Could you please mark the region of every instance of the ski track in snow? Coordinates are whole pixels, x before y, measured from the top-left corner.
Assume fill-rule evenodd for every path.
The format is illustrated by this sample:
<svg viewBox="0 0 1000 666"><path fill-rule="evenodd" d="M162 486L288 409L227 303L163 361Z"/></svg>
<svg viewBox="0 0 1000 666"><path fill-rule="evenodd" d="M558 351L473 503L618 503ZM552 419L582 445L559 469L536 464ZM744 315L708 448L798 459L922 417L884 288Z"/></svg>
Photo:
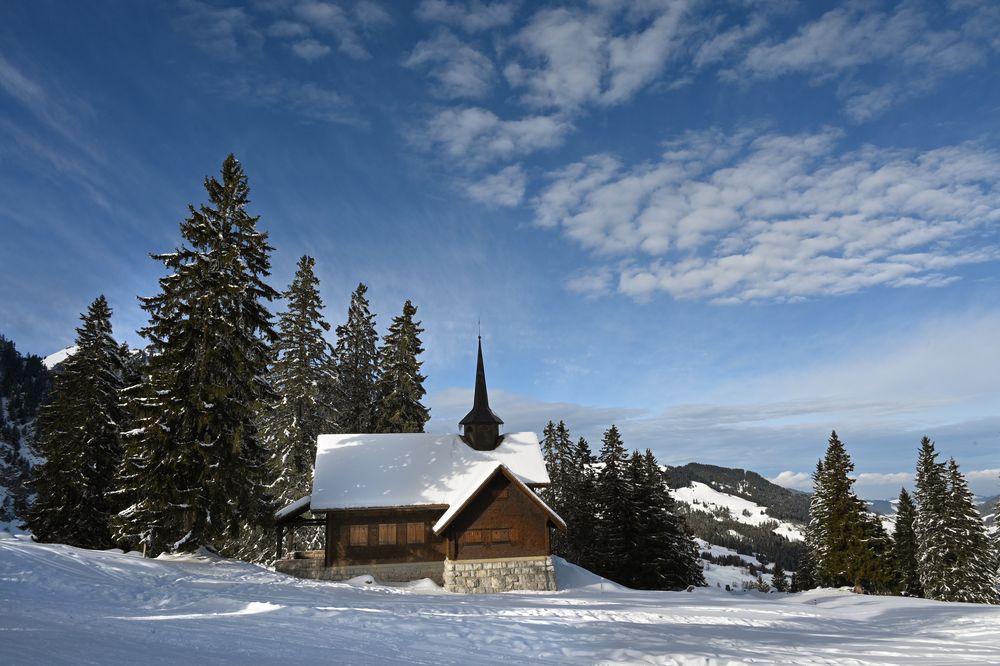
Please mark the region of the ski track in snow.
<svg viewBox="0 0 1000 666"><path fill-rule="evenodd" d="M32 543L25 536L0 535L0 635L5 634L3 664L175 663L189 660L217 664L270 664L287 661L350 664L583 664L606 663L657 664L1000 664L1000 607L938 603L921 600L859 596L835 589L796 595L730 594L709 587L686 592L643 592L624 589L568 564L559 564L557 577L572 588L558 592L463 596L421 586L420 591L300 580L240 562L195 557L148 560L135 555Z"/></svg>

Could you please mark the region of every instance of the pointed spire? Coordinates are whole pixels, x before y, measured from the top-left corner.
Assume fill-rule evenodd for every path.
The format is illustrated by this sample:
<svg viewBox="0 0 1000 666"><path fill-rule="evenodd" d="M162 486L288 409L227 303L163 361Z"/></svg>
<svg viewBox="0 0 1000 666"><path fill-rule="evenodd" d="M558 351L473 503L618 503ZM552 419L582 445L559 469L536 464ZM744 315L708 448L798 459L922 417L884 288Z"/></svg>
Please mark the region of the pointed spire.
<svg viewBox="0 0 1000 666"><path fill-rule="evenodd" d="M474 400L472 410L460 421L460 425L465 426L477 424L484 424L499 425L504 423L489 407L481 340L481 335L478 339L478 353Z"/></svg>

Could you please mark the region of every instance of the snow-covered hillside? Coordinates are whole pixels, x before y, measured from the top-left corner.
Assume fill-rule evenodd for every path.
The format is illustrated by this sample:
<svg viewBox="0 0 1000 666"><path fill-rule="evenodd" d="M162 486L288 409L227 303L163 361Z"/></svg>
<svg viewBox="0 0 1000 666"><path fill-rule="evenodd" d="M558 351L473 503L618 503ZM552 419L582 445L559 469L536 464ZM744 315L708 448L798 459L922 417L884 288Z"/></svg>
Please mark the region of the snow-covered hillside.
<svg viewBox="0 0 1000 666"><path fill-rule="evenodd" d="M716 515L721 512L737 522L757 526L774 523L773 532L791 541L801 541L803 537L802 527L789 521L780 521L767 514L767 508L749 500L719 491L703 483L695 481L689 487L672 489L674 498L689 505L694 510Z"/></svg>
<svg viewBox="0 0 1000 666"><path fill-rule="evenodd" d="M1000 608L900 598L858 596L845 591L824 590L794 595L729 593L713 588L674 593L629 591L562 562L556 573L565 590L555 593L514 593L478 596L448 595L427 582L407 589L307 581L287 577L253 565L208 558L144 559L138 556L37 544L0 533L0 631L5 637L1 658L4 664L206 663L218 664L329 663L348 664L464 664L524 663L541 664L647 663L669 664L810 663L944 664L953 663L996 663L1000 650Z"/></svg>

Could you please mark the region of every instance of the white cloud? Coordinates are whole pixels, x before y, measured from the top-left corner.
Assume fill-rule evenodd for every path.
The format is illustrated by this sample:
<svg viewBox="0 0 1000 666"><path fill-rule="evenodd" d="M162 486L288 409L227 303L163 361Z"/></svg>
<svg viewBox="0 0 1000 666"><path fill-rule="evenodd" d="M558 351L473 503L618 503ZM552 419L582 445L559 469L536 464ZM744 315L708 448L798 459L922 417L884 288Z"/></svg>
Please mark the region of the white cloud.
<svg viewBox="0 0 1000 666"><path fill-rule="evenodd" d="M351 101L335 90L312 83L281 79L249 78L234 78L219 83L221 91L229 96L260 106L282 110L299 116L307 120L334 124L363 125L354 110Z"/></svg>
<svg viewBox="0 0 1000 666"><path fill-rule="evenodd" d="M308 61L311 61L327 55L332 50L327 46L313 39L309 38L294 43L291 48L296 55Z"/></svg>
<svg viewBox="0 0 1000 666"><path fill-rule="evenodd" d="M1000 12L987 12L976 6L954 3L950 6L940 5L935 12L930 5L903 1L884 11L874 4L858 3L834 9L801 27L796 34L785 39L760 42L746 48L738 64L721 72L723 79L740 82L749 78L770 79L789 74L803 74L818 82L833 80L853 82L864 68L886 70L892 68L892 80L906 80L906 85L869 86L857 92L854 85L838 87L838 93L844 100L846 113L856 121L869 120L904 99L927 92L947 76L981 65L1000 26ZM704 45L711 57L713 46L729 46L721 34ZM965 19L953 27L941 26L957 16Z"/></svg>
<svg viewBox="0 0 1000 666"><path fill-rule="evenodd" d="M294 10L297 17L308 23L315 29L330 35L337 41L339 50L354 59L360 60L369 59L371 55L364 46L354 23L340 6L332 3L315 0L308 0L297 5Z"/></svg>
<svg viewBox="0 0 1000 666"><path fill-rule="evenodd" d="M685 23L691 2L684 1L664 4L629 5L629 11L621 15L622 6L610 4L585 8L557 8L538 11L512 40L525 56L506 66L504 73L512 87L525 89L521 100L528 105L544 108L572 109L588 103L611 105L621 103L659 77L668 61L679 54L689 28Z"/></svg>
<svg viewBox="0 0 1000 666"><path fill-rule="evenodd" d="M422 20L438 22L462 28L468 32L477 32L489 30L510 24L513 20L516 9L515 2L483 2L476 0L467 3L455 2L448 2L444 0L423 0L416 9L416 16Z"/></svg>
<svg viewBox="0 0 1000 666"><path fill-rule="evenodd" d="M488 176L478 181L465 184L465 192L473 199L492 207L500 206L507 207L513 207L519 205L523 199L526 185L526 174L520 165L511 165L494 174Z"/></svg>
<svg viewBox="0 0 1000 666"><path fill-rule="evenodd" d="M217 7L195 0L183 0L180 4L185 13L175 21L179 28L192 37L199 48L221 59L235 61L243 57L245 52L259 49L264 40L263 36L255 26L252 16L241 7Z"/></svg>
<svg viewBox="0 0 1000 666"><path fill-rule="evenodd" d="M488 57L448 32L441 32L431 39L420 41L404 62L405 66L412 68L428 68L430 77L434 81L433 92L443 98L481 98L488 95L496 76L494 66Z"/></svg>
<svg viewBox="0 0 1000 666"><path fill-rule="evenodd" d="M572 127L569 122L556 116L532 116L515 120L503 120L491 111L476 107L444 109L433 116L427 124L425 134L421 139L433 146L442 148L448 156L462 159L471 164L484 164L496 159L522 155L559 145L565 135Z"/></svg>
<svg viewBox="0 0 1000 666"><path fill-rule="evenodd" d="M550 174L550 184L534 201L538 224L559 227L570 239L599 253L621 255L633 261L618 271L618 291L640 299L661 291L679 298L710 299L720 303L764 299L782 300L849 293L875 286L940 286L955 278L948 272L959 265L996 260L1000 254L984 235L1000 218L1000 153L966 143L922 152L867 147L838 153L839 131L825 131L793 136L745 131L727 135L714 131L690 133L666 145L660 160L628 167L610 155L596 155Z"/></svg>
<svg viewBox="0 0 1000 666"><path fill-rule="evenodd" d="M371 0L362 0L354 6L354 13L359 23L364 26L369 27L373 27L387 25L393 22L392 18L384 8Z"/></svg>
<svg viewBox="0 0 1000 666"><path fill-rule="evenodd" d="M811 474L804 472L783 471L773 478L768 481L787 488L810 491L813 485Z"/></svg>

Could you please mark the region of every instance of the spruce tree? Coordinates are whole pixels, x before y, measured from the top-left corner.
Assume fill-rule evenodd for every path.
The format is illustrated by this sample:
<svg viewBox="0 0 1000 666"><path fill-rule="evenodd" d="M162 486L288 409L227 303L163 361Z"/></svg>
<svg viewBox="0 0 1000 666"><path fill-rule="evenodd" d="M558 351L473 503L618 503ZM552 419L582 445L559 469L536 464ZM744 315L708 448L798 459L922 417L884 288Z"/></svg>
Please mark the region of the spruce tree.
<svg viewBox="0 0 1000 666"><path fill-rule="evenodd" d="M915 531L916 507L906 489L902 488L899 495L896 514L892 553L892 561L896 582L899 592L902 596L919 597L923 596L921 587L917 555L918 551Z"/></svg>
<svg viewBox="0 0 1000 666"><path fill-rule="evenodd" d="M921 441L916 472L916 494L918 509L915 523L921 588L927 599L946 600L950 597L952 586L951 572L954 564L949 542L948 491L947 476L943 464L937 462L934 444L926 435Z"/></svg>
<svg viewBox="0 0 1000 666"><path fill-rule="evenodd" d="M773 566L772 577L772 583L773 589L777 592L788 592L789 588L788 583L784 569L779 561L776 560Z"/></svg>
<svg viewBox="0 0 1000 666"><path fill-rule="evenodd" d="M408 299L403 306L402 314L394 318L379 352L379 368L381 373L376 382L375 390L377 402L376 414L378 431L386 433L412 433L423 432L425 424L430 418L428 408L421 402L426 392L423 385L426 377L420 373L421 363L417 357L424 351L419 336L424 330L414 318L417 308Z"/></svg>
<svg viewBox="0 0 1000 666"><path fill-rule="evenodd" d="M259 420L261 437L270 455L271 488L279 507L309 494L318 435L337 431L336 416L325 397L334 380L331 363L331 348L322 335L331 328L322 316L323 304L318 290L319 282L314 273L315 261L311 256L301 256L292 284L282 295L287 301L287 309L279 316L277 341L274 347L274 362L268 375L269 383L274 392L274 399L263 409Z"/></svg>
<svg viewBox="0 0 1000 666"><path fill-rule="evenodd" d="M204 183L210 203L189 210L189 217L180 224L183 245L174 252L154 256L170 273L159 281L161 293L141 300L150 322L140 333L152 344L147 383L133 393L133 408L139 418L135 436L129 438L121 473L122 493L131 503L119 516L118 533L152 551L194 549L201 545L238 545L240 531L266 521L273 507L265 491L267 457L257 430L256 417L262 403L272 397L265 378L275 336L266 304L278 294L264 282L270 271L268 236L257 228L259 217L247 213L249 187L241 164L230 154L222 164L221 179L206 177Z"/></svg>
<svg viewBox="0 0 1000 666"><path fill-rule="evenodd" d="M997 552L987 533L973 496L955 460L951 458L948 463L948 479L949 491L947 506L951 554L950 591L946 600L953 601L996 604L1000 603Z"/></svg>
<svg viewBox="0 0 1000 666"><path fill-rule="evenodd" d="M567 523L564 551L555 553L586 568L593 568L594 562L596 499L596 476L594 468L595 458L586 439L581 436L577 443L571 450L565 472L566 485L564 491L563 507L561 515Z"/></svg>
<svg viewBox="0 0 1000 666"><path fill-rule="evenodd" d="M854 480L849 476L855 467L835 431L831 435L822 465L817 467L818 479L811 508L810 528L816 580L822 585L835 587L852 586L857 591L876 591L884 588L887 576L882 554L887 544L884 533L879 525L868 518L864 503L852 491Z"/></svg>
<svg viewBox="0 0 1000 666"><path fill-rule="evenodd" d="M823 463L820 459L812 476L813 482L813 492L810 497L809 520L805 532L805 551L793 578L795 591L803 591L812 589L818 585L817 573L826 555L825 544L825 530L829 517L825 502L825 493L823 489Z"/></svg>
<svg viewBox="0 0 1000 666"><path fill-rule="evenodd" d="M644 455L634 454L630 461L632 472L636 525L635 546L632 550L630 585L642 589L683 589L690 585L703 586L705 582L696 543L687 530L686 523L679 513L675 501L669 492L666 477L651 450L647 449Z"/></svg>
<svg viewBox="0 0 1000 666"><path fill-rule="evenodd" d="M594 564L599 574L621 583L629 577L628 558L630 550L635 544L635 508L632 503L633 492L629 475L629 458L617 427L613 424L604 434L598 460L602 465L596 479L596 490L597 516L595 524L596 538L594 550Z"/></svg>
<svg viewBox="0 0 1000 666"><path fill-rule="evenodd" d="M336 328L337 340L335 354L337 373L333 396L341 433L370 433L376 430L376 405L377 399L376 386L379 376L377 343L378 337L375 326L375 316L370 312L366 285L360 282L352 297L348 312L347 321Z"/></svg>
<svg viewBox="0 0 1000 666"><path fill-rule="evenodd" d="M47 461L34 469L37 498L29 513L29 526L37 538L44 541L56 541L87 548L108 548L114 544L111 529L111 520L116 508L112 492L116 470L121 458L120 428L124 418L118 402L125 370L119 344L113 339L110 308L103 294L95 300L81 318L83 323L77 330L77 351L64 362L62 373L56 377L49 401L40 414L39 425L42 435L37 448Z"/></svg>

